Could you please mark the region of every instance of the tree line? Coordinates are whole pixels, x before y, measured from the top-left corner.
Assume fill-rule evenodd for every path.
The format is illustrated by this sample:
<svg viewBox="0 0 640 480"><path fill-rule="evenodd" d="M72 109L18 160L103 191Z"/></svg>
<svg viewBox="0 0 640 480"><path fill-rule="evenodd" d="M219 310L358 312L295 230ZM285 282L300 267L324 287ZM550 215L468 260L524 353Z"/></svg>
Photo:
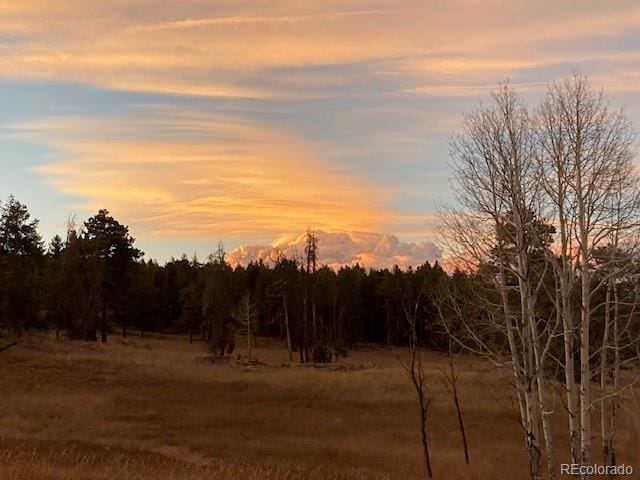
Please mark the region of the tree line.
<svg viewBox="0 0 640 480"><path fill-rule="evenodd" d="M129 330L188 334L191 340L205 340L216 355L223 355L233 351L237 334L278 337L286 343L291 360L324 362L346 354L350 348L369 344L408 345L409 333L405 319L405 307L415 297L434 290L446 273L437 262L404 271L400 269L369 270L357 265L343 267L336 271L318 263L318 252L322 247L313 231L307 232L307 247L300 258L287 258L279 253L269 260L234 266L227 262L222 244L204 261L182 255L161 265L156 260L145 260L128 228L103 209L78 226L71 221L64 239L57 235L46 245L38 232L38 221L32 219L26 206L11 196L0 204L0 323L18 335L26 328L46 328L72 339L107 341L109 334L116 333L126 336ZM420 318L421 340L432 348L446 348L446 340L432 313ZM427 300L423 307L425 313L434 306Z"/></svg>

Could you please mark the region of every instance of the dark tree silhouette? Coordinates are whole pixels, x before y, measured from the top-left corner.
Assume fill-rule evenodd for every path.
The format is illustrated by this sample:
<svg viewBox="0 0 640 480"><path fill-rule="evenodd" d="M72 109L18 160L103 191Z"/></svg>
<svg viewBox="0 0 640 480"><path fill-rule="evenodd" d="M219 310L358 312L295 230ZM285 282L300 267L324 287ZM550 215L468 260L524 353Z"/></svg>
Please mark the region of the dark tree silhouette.
<svg viewBox="0 0 640 480"><path fill-rule="evenodd" d="M84 239L87 243L86 255L96 262L95 263L100 274L101 282L100 311L100 326L102 342L106 342L109 319L112 312L119 318L122 328L122 335L126 337L126 318L122 310L123 301L131 281L133 263L144 254L133 246L135 239L130 236L128 227L121 224L109 214L108 210L102 208L97 214L87 220L84 225L85 229Z"/></svg>
<svg viewBox="0 0 640 480"><path fill-rule="evenodd" d="M41 238L37 231L38 221L32 219L26 206L10 196L6 202L0 204L0 319L10 327L19 336L26 325L39 323L38 313L42 302L42 279L40 275L43 257L43 247Z"/></svg>

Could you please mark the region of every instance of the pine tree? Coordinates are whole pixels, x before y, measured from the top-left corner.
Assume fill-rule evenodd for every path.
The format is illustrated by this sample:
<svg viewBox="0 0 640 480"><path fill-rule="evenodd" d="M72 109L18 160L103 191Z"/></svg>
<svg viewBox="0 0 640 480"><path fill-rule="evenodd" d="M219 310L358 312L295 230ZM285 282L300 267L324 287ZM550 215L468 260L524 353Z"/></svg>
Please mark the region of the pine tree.
<svg viewBox="0 0 640 480"><path fill-rule="evenodd" d="M43 253L42 241L37 229L39 220L31 219L27 206L10 196L6 202L0 206L0 319L20 335L25 325L39 323L38 313L43 300L43 286L41 272Z"/></svg>
<svg viewBox="0 0 640 480"><path fill-rule="evenodd" d="M84 224L85 228L84 238L87 242L87 253L96 263L101 275L102 282L102 289L100 303L101 320L100 325L102 341L106 342L110 312L114 312L121 322L123 336L126 336L126 317L119 307L123 305L123 301L131 282L132 264L144 254L134 246L135 239L130 236L128 227L119 223L106 209L101 209L96 215L88 219Z"/></svg>

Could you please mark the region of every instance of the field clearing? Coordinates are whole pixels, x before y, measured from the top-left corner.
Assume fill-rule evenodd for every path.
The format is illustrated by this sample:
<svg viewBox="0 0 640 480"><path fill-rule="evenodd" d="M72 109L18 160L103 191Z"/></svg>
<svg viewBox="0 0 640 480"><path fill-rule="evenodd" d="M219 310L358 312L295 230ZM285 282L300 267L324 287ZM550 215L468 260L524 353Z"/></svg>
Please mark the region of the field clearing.
<svg viewBox="0 0 640 480"><path fill-rule="evenodd" d="M424 478L414 393L398 362L398 351L382 349L352 352L342 363L377 367L342 371L300 367L278 367L196 364L195 358L205 354L203 342L189 344L183 337L110 339L107 345L84 342L59 342L46 335L31 335L0 355L0 479L283 479L405 479ZM436 479L508 479L529 477L520 428L510 413L512 406L507 377L482 360L458 356L461 396L470 444L471 466L465 466L453 403L446 394L441 369L446 367L446 356L427 352L425 359L433 402L429 425L433 466ZM628 403L618 438L618 462L631 464L640 470L637 417ZM272 340L259 339L253 354L262 361L279 366L287 362L287 352ZM564 446L562 417L557 415L557 443ZM595 460L599 459L598 444L594 444ZM561 452L560 461L567 459L566 452Z"/></svg>

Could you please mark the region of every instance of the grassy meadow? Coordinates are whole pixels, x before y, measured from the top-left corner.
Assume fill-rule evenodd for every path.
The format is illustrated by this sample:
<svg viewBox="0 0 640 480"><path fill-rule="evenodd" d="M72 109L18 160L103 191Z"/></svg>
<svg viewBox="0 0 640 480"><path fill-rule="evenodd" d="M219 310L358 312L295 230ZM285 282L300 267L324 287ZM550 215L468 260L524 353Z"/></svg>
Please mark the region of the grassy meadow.
<svg viewBox="0 0 640 480"><path fill-rule="evenodd" d="M190 345L184 337L111 337L106 345L83 342L59 342L47 335L30 335L0 354L0 480L35 479L331 479L411 479L424 478L414 392L399 364L397 350L375 349L353 352L341 362L352 367L341 370L286 365L287 351L272 340L259 339L253 354L267 365L197 364L195 358L206 354L202 341ZM470 444L471 465L465 466L453 403L446 393L441 369L446 368L446 357L431 352L424 355L429 381L429 396L433 398L429 427L432 461L436 479L524 479L529 477L521 430L511 413L513 406L505 373L478 359L458 356L461 396ZM639 458L638 425L631 400L627 401L621 424L618 461L632 463ZM562 416L557 415L558 444L564 443Z"/></svg>

